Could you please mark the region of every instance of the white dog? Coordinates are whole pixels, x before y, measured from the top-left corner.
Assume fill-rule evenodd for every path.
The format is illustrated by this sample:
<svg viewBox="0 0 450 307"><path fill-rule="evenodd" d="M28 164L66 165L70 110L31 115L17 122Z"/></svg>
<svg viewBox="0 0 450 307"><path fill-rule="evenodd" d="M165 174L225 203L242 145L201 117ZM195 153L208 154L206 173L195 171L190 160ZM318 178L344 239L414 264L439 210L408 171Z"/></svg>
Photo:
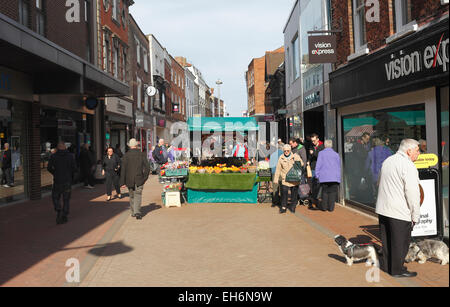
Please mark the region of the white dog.
<svg viewBox="0 0 450 307"><path fill-rule="evenodd" d="M379 263L376 248L372 245L362 245L354 244L349 241L344 237L340 235L335 237L335 241L341 251L344 255L348 266L352 266L353 262L356 261L367 260L365 264L369 265L379 266Z"/></svg>
<svg viewBox="0 0 450 307"><path fill-rule="evenodd" d="M449 263L449 249L445 243L441 241L428 239L427 240L423 240L416 243L411 243L405 260L407 263L419 260L418 262L423 265L427 260L431 258L436 258L441 261L441 265L445 265Z"/></svg>

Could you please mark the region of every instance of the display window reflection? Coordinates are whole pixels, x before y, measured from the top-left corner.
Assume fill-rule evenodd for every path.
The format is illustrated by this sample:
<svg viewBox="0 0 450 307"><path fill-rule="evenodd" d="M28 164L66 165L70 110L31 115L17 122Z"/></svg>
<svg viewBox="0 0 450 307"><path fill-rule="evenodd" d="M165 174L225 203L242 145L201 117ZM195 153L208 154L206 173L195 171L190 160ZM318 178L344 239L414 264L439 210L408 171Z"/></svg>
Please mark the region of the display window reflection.
<svg viewBox="0 0 450 307"><path fill-rule="evenodd" d="M426 133L425 104L399 108L375 111L359 114L348 115L343 117L343 127L344 133L343 137L345 192L345 199L374 208L378 191L378 182L382 165L387 158L396 153L402 140L408 138L426 141Z"/></svg>

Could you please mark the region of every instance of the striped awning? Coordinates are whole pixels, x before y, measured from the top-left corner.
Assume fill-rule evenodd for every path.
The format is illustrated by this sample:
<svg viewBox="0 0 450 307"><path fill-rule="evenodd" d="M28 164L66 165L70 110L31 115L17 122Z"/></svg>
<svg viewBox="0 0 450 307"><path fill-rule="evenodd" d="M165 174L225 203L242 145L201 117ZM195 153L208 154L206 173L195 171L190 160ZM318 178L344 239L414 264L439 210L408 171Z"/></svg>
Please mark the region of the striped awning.
<svg viewBox="0 0 450 307"><path fill-rule="evenodd" d="M364 133L368 132L371 136L375 131L372 125L362 125L364 126L360 126L352 128L346 135L346 137L361 137Z"/></svg>

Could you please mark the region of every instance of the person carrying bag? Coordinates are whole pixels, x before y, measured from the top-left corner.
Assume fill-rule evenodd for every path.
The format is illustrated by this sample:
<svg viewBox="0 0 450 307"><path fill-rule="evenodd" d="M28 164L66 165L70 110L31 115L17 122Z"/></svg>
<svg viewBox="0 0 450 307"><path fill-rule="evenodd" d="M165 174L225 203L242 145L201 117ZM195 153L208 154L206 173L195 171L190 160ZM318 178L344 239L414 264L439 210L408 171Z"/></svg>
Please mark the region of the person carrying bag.
<svg viewBox="0 0 450 307"><path fill-rule="evenodd" d="M279 159L274 178L276 180L281 180L281 186L280 188L281 192L281 203L280 214L285 213L287 208L289 190L291 193L291 204L288 209L295 214L295 209L298 202L298 192L299 186L303 179L302 178L304 173L302 169L304 163L298 154L293 154L290 146L286 144L283 148L283 155Z"/></svg>

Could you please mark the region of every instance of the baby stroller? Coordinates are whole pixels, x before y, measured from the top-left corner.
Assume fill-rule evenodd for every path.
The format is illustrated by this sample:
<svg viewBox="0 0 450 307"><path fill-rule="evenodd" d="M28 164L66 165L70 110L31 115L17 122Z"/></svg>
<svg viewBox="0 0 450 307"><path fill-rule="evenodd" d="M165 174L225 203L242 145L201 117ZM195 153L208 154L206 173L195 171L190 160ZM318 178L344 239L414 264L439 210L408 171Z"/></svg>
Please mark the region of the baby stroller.
<svg viewBox="0 0 450 307"><path fill-rule="evenodd" d="M309 184L307 183L301 183L299 187L299 204L305 206L309 206L311 203L310 199L311 197L311 189Z"/></svg>

